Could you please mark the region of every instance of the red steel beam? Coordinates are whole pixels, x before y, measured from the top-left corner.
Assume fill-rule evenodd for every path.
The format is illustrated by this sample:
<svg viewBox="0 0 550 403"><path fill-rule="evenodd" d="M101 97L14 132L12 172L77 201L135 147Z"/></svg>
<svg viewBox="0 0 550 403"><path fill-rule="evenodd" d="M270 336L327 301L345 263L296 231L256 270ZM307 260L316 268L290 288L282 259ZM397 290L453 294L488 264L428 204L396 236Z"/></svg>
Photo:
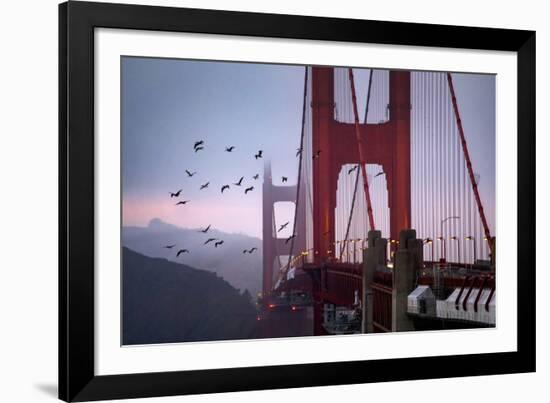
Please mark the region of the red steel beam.
<svg viewBox="0 0 550 403"><path fill-rule="evenodd" d="M464 311L467 311L467 302L476 283L477 283L478 277L473 277L469 288L467 293L463 300L462 306L463 306Z"/></svg>
<svg viewBox="0 0 550 403"><path fill-rule="evenodd" d="M482 280L482 282L480 286L480 289L474 303L474 312L476 312L477 314L478 308L478 304L483 290L487 281L487 277L485 275Z"/></svg>
<svg viewBox="0 0 550 403"><path fill-rule="evenodd" d="M463 283L459 293L455 301L455 304L456 310L459 310L459 301L463 293L467 283L470 278L469 276L466 276L463 281Z"/></svg>

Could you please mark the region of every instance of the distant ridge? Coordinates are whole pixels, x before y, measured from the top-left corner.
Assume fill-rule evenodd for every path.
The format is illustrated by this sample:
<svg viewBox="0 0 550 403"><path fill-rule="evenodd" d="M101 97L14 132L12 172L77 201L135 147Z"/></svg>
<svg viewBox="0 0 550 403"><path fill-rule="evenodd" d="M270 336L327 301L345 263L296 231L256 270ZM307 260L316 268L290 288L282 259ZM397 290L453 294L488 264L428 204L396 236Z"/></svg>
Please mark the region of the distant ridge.
<svg viewBox="0 0 550 403"><path fill-rule="evenodd" d="M214 273L196 269L161 258L150 258L123 247L122 331L124 345L253 338L256 331L256 311L248 293L241 293Z"/></svg>
<svg viewBox="0 0 550 403"><path fill-rule="evenodd" d="M149 257L161 257L196 268L215 272L241 291L247 290L254 296L261 290L262 264L262 244L261 239L242 234L226 233L218 230L213 227L205 234L199 232L199 228L189 229L176 226L155 218L150 221L147 227L126 226L122 228L122 245ZM204 241L210 237L224 239L223 247L215 248L211 245L207 246L203 245ZM177 258L176 252L179 247L187 249L191 252ZM177 244L173 251L162 248L164 244ZM254 248L258 249L252 254L243 254L242 250Z"/></svg>

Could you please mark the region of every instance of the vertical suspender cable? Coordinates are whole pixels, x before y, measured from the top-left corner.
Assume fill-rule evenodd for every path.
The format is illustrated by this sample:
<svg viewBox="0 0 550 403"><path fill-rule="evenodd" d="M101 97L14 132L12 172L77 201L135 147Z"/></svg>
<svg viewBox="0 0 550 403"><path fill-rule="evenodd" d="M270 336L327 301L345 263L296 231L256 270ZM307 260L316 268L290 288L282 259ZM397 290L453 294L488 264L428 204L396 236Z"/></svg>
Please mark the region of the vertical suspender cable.
<svg viewBox="0 0 550 403"><path fill-rule="evenodd" d="M441 89L440 100L442 107L443 118L441 127L442 127L443 146L443 150L445 165L444 173L443 177L444 193L444 213L443 219L451 216L449 206L449 196L448 192L449 186L449 168L450 162L448 144L447 138L448 136L446 124L447 124L447 111L446 104L444 101L445 87L442 85ZM449 224L444 229L444 238L443 242L448 245L448 236ZM443 82L444 76L440 73L440 78ZM446 250L447 256L450 256L448 250Z"/></svg>
<svg viewBox="0 0 550 403"><path fill-rule="evenodd" d="M273 208L272 210L272 237L274 237L277 232L277 228L276 223L275 212ZM277 243L275 243L275 253L277 257L277 262L279 269L282 267L281 257L278 248Z"/></svg>
<svg viewBox="0 0 550 403"><path fill-rule="evenodd" d="M439 234L440 226L438 225L441 221L441 138L439 128L439 121L440 123L439 114L440 113L439 106L439 73L434 73L434 99L433 99L435 111L435 123L434 127L435 145L435 160L436 168L434 173L435 175L435 187L436 191L435 195L436 199L435 203L436 207L436 219L434 223L434 234ZM436 242L437 245L435 250L439 253L439 258L443 257L441 242Z"/></svg>
<svg viewBox="0 0 550 403"><path fill-rule="evenodd" d="M431 187L430 191L431 197L430 209L432 213L431 216L431 223L430 228L432 241L435 242L435 215L436 211L435 206L435 182L436 184L435 176L435 172L436 168L435 163L435 143L433 126L434 114L434 86L433 73L430 73L430 83L429 81L430 89L430 114L429 118L430 130L430 153L429 155L431 168L430 169ZM435 254L432 258L433 261L435 261ZM433 251L435 248L432 248Z"/></svg>
<svg viewBox="0 0 550 403"><path fill-rule="evenodd" d="M427 199L428 201L427 180L427 158L428 154L427 149L427 138L426 133L427 129L426 120L427 105L426 100L426 85L427 87L426 73L422 73L422 93L421 95L422 103L422 171L422 225L424 230L422 237L424 238L428 238L428 206Z"/></svg>

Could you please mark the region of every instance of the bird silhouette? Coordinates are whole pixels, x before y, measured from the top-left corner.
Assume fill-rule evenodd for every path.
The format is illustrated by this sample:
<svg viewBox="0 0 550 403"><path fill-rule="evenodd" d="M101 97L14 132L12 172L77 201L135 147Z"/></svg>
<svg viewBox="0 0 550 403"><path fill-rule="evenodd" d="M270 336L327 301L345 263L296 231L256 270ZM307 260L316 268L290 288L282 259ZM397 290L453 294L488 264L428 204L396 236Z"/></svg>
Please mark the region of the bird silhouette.
<svg viewBox="0 0 550 403"><path fill-rule="evenodd" d="M204 141L202 140L198 141L197 140L194 144L194 149L195 149L200 146L204 145Z"/></svg>
<svg viewBox="0 0 550 403"><path fill-rule="evenodd" d="M244 254L249 253L247 249L244 249L242 253Z"/></svg>
<svg viewBox="0 0 550 403"><path fill-rule="evenodd" d="M206 188L208 188L209 184L209 182L206 183L202 185L201 184L200 190L202 190Z"/></svg>
<svg viewBox="0 0 550 403"><path fill-rule="evenodd" d="M199 231L199 232L206 233L207 233L211 226L211 224L210 224L204 229Z"/></svg>
<svg viewBox="0 0 550 403"><path fill-rule="evenodd" d="M284 223L286 224L281 225L278 231L276 232L280 232L281 231L288 226L289 222Z"/></svg>
<svg viewBox="0 0 550 403"><path fill-rule="evenodd" d="M176 257L180 257L178 256L183 253L188 253L190 252L186 249L180 249L177 253Z"/></svg>
<svg viewBox="0 0 550 403"><path fill-rule="evenodd" d="M378 173L373 177L377 177L384 174L384 172L382 171Z"/></svg>
<svg viewBox="0 0 550 403"><path fill-rule="evenodd" d="M348 170L348 175L355 171L356 169L357 171L358 165L357 165L352 168Z"/></svg>
<svg viewBox="0 0 550 403"><path fill-rule="evenodd" d="M170 193L170 197L172 198L175 197L179 197L181 192L182 192L182 189L181 189L176 192L168 192Z"/></svg>
<svg viewBox="0 0 550 403"><path fill-rule="evenodd" d="M167 245L163 247L167 249L172 249L175 245L176 244L171 244L173 245Z"/></svg>
<svg viewBox="0 0 550 403"><path fill-rule="evenodd" d="M175 204L177 205L183 205L187 204L190 200L185 200L181 201L179 201L179 202Z"/></svg>
<svg viewBox="0 0 550 403"><path fill-rule="evenodd" d="M253 176L253 179L256 180L259 178L259 174L257 174Z"/></svg>
<svg viewBox="0 0 550 403"><path fill-rule="evenodd" d="M229 146L231 147L226 147L225 150L227 152L232 152L235 148L235 146Z"/></svg>
<svg viewBox="0 0 550 403"><path fill-rule="evenodd" d="M197 173L195 172L190 172L189 170L185 170L185 171L189 178L190 177L191 177Z"/></svg>
<svg viewBox="0 0 550 403"><path fill-rule="evenodd" d="M313 155L313 159L319 158L321 153L321 150L319 150L316 152L317 153Z"/></svg>
<svg viewBox="0 0 550 403"><path fill-rule="evenodd" d="M246 188L244 193L246 194L254 189L254 187L252 186L248 188Z"/></svg>
<svg viewBox="0 0 550 403"><path fill-rule="evenodd" d="M224 242L225 241L221 240L217 242L216 241L214 245L217 249L217 247L222 245Z"/></svg>
<svg viewBox="0 0 550 403"><path fill-rule="evenodd" d="M243 185L242 184L242 180L243 182L244 177L242 177L235 183L234 184L234 185L239 186Z"/></svg>
<svg viewBox="0 0 550 403"><path fill-rule="evenodd" d="M204 243L204 245L208 244L209 243L218 240L215 238L211 238L207 239Z"/></svg>
<svg viewBox="0 0 550 403"><path fill-rule="evenodd" d="M282 176L282 181L283 183L288 181L288 178L284 176Z"/></svg>
<svg viewBox="0 0 550 403"><path fill-rule="evenodd" d="M296 237L296 234L294 234L292 235L285 240L285 244L286 244L291 240Z"/></svg>
<svg viewBox="0 0 550 403"><path fill-rule="evenodd" d="M221 189L221 193L225 192L223 191L230 188L230 186L228 185L223 185Z"/></svg>
<svg viewBox="0 0 550 403"><path fill-rule="evenodd" d="M255 159L262 158L262 156L263 150L259 150L257 154L255 154Z"/></svg>
<svg viewBox="0 0 550 403"><path fill-rule="evenodd" d="M302 148L298 148L296 153L296 157L300 156L302 152Z"/></svg>
<svg viewBox="0 0 550 403"><path fill-rule="evenodd" d="M258 248L254 247L249 250L248 251L249 254L253 253L256 249L257 251L257 249Z"/></svg>
<svg viewBox="0 0 550 403"><path fill-rule="evenodd" d="M199 151L204 149L204 147L202 146L197 147L195 149L195 153Z"/></svg>

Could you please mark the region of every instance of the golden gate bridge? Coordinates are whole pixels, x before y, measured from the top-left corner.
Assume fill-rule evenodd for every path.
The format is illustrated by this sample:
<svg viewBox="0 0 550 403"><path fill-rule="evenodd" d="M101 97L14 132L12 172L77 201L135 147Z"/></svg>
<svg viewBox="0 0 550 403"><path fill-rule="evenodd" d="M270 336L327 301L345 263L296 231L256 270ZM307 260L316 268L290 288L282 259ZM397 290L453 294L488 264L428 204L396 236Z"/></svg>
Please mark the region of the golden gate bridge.
<svg viewBox="0 0 550 403"><path fill-rule="evenodd" d="M356 94L353 68L305 67L304 86L297 184L288 186L273 184L270 162L266 160L263 187L263 278L260 320L264 320L267 334L279 327L274 312L294 312L311 307L311 335L334 333L328 325L337 312L355 313L343 333L400 331L424 328L493 326L495 291L495 244L494 229L490 228L478 188L480 177L473 167L463 127L451 73L369 70L367 94ZM278 238L274 205L278 202L293 202L295 207L292 235L289 239ZM366 95L365 109L359 112L357 97Z"/></svg>

